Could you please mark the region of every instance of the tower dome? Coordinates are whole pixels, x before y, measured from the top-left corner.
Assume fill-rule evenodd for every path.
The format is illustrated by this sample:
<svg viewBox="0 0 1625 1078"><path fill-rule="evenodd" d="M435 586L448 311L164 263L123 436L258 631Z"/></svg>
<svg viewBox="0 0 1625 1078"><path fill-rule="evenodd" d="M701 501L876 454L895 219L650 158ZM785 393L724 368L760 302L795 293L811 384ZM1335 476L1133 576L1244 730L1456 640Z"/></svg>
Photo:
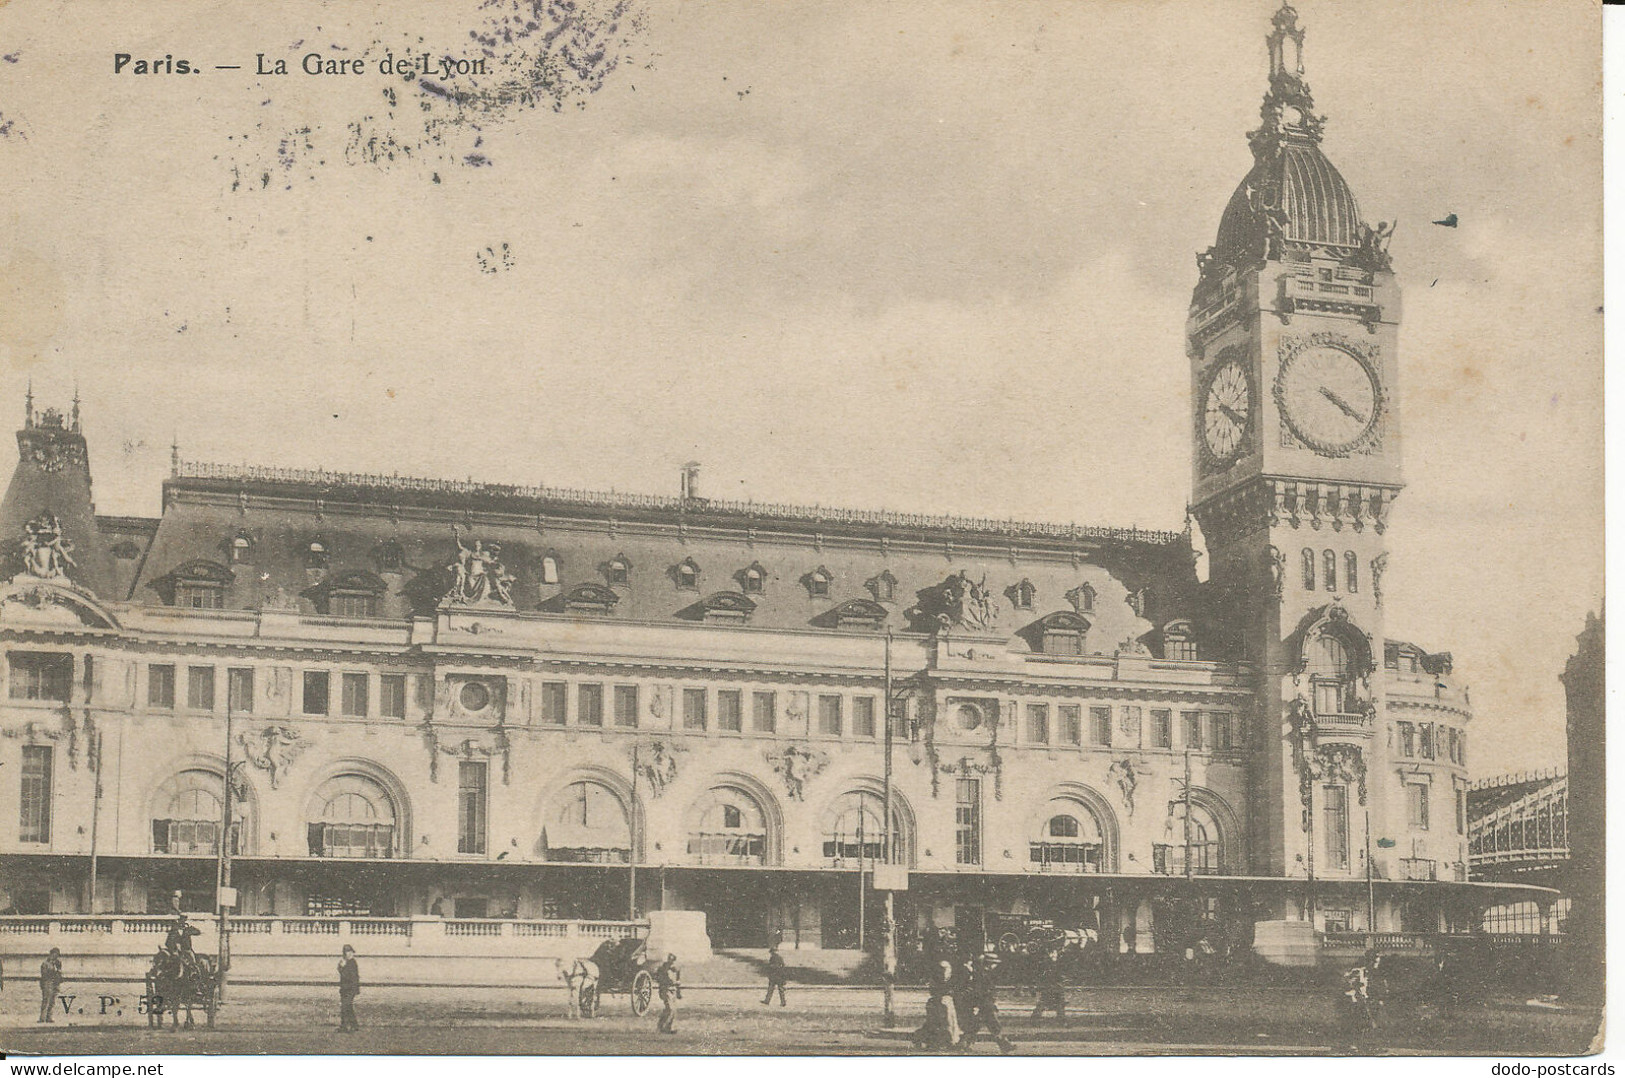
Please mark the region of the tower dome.
<svg viewBox="0 0 1625 1078"><path fill-rule="evenodd" d="M1232 196L1222 216L1215 244L1201 259L1202 267L1244 264L1281 255L1282 244L1338 249L1373 268L1387 268L1386 244L1390 231L1385 225L1375 231L1365 224L1351 188L1320 147L1325 118L1316 114L1310 88L1303 76L1302 51L1304 35L1295 10L1284 3L1272 20L1273 30L1269 37L1270 82L1260 110L1262 125L1248 135L1255 163Z"/></svg>

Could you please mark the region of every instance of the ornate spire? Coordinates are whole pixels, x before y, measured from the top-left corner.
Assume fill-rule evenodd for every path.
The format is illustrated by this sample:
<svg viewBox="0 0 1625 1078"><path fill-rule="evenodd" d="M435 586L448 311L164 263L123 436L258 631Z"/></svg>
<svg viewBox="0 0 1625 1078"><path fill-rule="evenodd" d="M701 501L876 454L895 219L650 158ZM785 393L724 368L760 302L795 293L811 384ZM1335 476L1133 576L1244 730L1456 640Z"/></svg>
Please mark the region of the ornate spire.
<svg viewBox="0 0 1625 1078"><path fill-rule="evenodd" d="M25 428L32 428L34 424L34 409L32 387L32 381L30 376L27 384L27 388L25 396Z"/></svg>
<svg viewBox="0 0 1625 1078"><path fill-rule="evenodd" d="M70 429L74 432L80 432L81 428L80 417L80 408L81 402L77 383L75 383L75 389L72 404L70 424Z"/></svg>
<svg viewBox="0 0 1625 1078"><path fill-rule="evenodd" d="M1304 78L1303 49L1305 32L1297 23L1297 11L1286 2L1272 17L1272 31L1267 38L1270 61L1269 86L1261 107L1262 127L1248 135L1256 160L1268 160L1278 154L1283 141L1290 139L1312 142L1320 141L1325 118L1315 114L1311 89Z"/></svg>

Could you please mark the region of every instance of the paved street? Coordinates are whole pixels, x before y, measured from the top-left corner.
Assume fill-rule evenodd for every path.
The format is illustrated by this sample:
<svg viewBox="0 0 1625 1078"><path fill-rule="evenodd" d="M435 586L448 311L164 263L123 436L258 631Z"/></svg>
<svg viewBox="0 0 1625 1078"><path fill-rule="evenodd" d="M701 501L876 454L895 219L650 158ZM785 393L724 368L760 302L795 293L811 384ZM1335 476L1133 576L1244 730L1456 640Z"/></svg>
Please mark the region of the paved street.
<svg viewBox="0 0 1625 1078"><path fill-rule="evenodd" d="M445 990L377 987L365 990L358 1007L364 1028L358 1035L336 1033L336 994L305 987L236 987L214 1030L151 1031L125 1000L101 1014L97 987L69 985L78 1013L49 1027L34 1024L38 998L32 984L11 984L0 999L0 1045L7 1053L59 1055L176 1053L389 1054L911 1054L908 1032L923 1016L923 991L898 991L899 1026L883 1030L877 989L792 987L789 1008L762 1007L758 989L701 988L686 992L675 1037L656 1034L653 1015L633 1019L625 997L606 997L603 1018L575 1023L564 1017L562 992L478 988L453 997ZM1032 995L1011 989L1001 1001L1009 1030L1023 1054L1295 1054L1299 1053L1562 1054L1583 1051L1598 1020L1588 1012L1540 1010L1512 1000L1472 1009L1445 1023L1427 1010L1389 1008L1379 1030L1350 1035L1339 1030L1330 1000L1299 990L1236 988L1113 988L1073 988L1065 1021L1032 1019ZM130 995L129 986L113 986L109 994ZM976 1051L996 1055L996 1046L983 1043Z"/></svg>

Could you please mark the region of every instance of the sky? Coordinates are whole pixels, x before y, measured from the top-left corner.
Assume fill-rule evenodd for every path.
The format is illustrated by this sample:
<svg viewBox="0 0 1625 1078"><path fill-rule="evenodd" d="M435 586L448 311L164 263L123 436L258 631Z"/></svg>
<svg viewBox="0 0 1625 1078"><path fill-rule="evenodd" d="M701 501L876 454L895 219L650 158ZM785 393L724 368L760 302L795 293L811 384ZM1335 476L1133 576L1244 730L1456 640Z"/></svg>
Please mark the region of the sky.
<svg viewBox="0 0 1625 1078"><path fill-rule="evenodd" d="M1188 502L1190 393L1183 335L1196 261L1251 160L1245 142L1264 90L1271 0L894 3L580 1L574 23L526 28L533 0L446 0L437 4L10 1L0 7L0 393L18 419L30 378L42 407L81 394L100 512L156 515L173 440L185 458L676 494L680 463L699 459L705 495L1177 530ZM1398 221L1391 249L1405 299L1400 341L1406 489L1392 513L1387 635L1452 653L1476 709L1472 766L1480 775L1563 763L1561 668L1603 588L1600 20L1590 3L1300 1L1307 78L1328 121L1324 150L1351 184L1369 221ZM384 76L378 62L422 54L488 61L485 75ZM304 75L299 61L314 52L319 62L361 60L362 75ZM134 74L136 62L168 56L202 72Z"/></svg>

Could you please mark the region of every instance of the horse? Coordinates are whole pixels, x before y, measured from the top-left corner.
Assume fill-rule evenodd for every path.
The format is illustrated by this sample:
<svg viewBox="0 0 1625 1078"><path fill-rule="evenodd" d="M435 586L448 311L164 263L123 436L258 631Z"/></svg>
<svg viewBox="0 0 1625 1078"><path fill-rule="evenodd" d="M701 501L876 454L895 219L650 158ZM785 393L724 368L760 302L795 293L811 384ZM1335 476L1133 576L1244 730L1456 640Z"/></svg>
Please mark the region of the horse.
<svg viewBox="0 0 1625 1078"><path fill-rule="evenodd" d="M179 1028L180 1010L184 1007L186 1011L185 1027L189 1029L195 1026L193 1006L202 1006L205 1010L207 1023L212 1028L215 1020L215 993L219 978L213 961L205 956L160 950L154 957L146 977L149 1002L148 1018L150 1027L162 1028L162 1016L167 1009L171 1017L171 1030Z"/></svg>
<svg viewBox="0 0 1625 1078"><path fill-rule="evenodd" d="M562 959L555 959L559 979L565 983L567 995L567 1012L571 1018L594 1018L598 1016L600 968L592 959L577 958L567 962Z"/></svg>

